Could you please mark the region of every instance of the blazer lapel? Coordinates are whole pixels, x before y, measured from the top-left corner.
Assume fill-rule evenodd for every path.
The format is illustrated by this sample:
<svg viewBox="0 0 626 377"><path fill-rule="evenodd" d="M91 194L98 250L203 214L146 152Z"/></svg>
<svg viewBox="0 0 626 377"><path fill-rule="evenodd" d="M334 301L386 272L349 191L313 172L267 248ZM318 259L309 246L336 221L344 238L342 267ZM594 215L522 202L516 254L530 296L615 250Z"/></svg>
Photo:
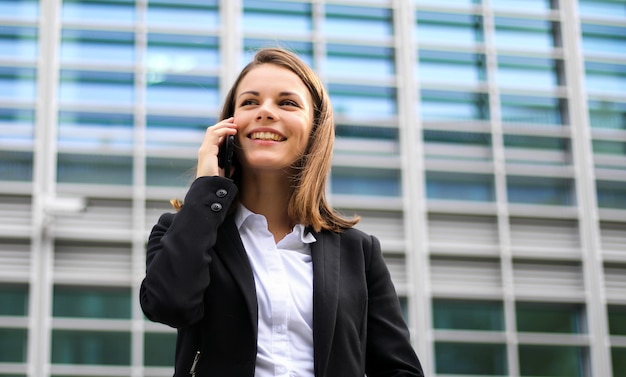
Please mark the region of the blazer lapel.
<svg viewBox="0 0 626 377"><path fill-rule="evenodd" d="M253 329L256 331L258 324L258 305L254 277L251 265L240 237L235 223L232 216L228 216L218 231L218 235L215 250L226 267L232 275L236 283L239 287L243 295L248 308L250 318L253 322Z"/></svg>
<svg viewBox="0 0 626 377"><path fill-rule="evenodd" d="M335 327L338 303L339 276L340 266L340 238L338 234L329 232L313 233L316 239L311 245L311 252L313 264L313 326L314 360L315 377L325 376L333 339Z"/></svg>

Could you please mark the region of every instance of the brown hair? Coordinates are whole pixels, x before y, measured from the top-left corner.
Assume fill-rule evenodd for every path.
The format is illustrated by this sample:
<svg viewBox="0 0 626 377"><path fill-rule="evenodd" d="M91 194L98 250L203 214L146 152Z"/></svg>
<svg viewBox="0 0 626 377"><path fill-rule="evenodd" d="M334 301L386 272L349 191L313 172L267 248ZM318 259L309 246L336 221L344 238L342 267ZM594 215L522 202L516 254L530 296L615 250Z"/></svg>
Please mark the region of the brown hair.
<svg viewBox="0 0 626 377"><path fill-rule="evenodd" d="M292 178L294 183L294 190L289 201L288 210L289 216L298 222L308 226L312 226L315 231L319 231L323 229L340 232L355 225L360 219L356 217L352 219L344 219L327 203L325 191L328 174L330 170L334 143L335 127L333 113L329 97L321 81L311 68L302 61L296 54L281 48L265 48L258 50L252 61L245 66L236 79L227 95L221 112L220 119L225 119L233 116L235 109L235 100L236 92L241 81L250 71L262 64L272 64L289 69L299 77L308 89L312 98L314 115L313 126L306 151L294 167L295 174ZM236 169L233 178L236 184L241 184L240 175L236 173L241 169Z"/></svg>

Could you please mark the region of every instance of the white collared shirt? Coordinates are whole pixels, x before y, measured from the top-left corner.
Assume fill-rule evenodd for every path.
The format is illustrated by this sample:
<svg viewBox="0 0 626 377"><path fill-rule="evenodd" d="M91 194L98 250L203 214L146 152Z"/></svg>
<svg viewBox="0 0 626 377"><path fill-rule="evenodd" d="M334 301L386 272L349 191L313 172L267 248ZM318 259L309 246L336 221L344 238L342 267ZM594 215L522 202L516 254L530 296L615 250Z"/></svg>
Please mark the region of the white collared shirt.
<svg viewBox="0 0 626 377"><path fill-rule="evenodd" d="M276 244L265 217L250 211L240 204L235 220L254 273L258 306L258 347L255 377L314 377L313 348L313 273L310 243L315 242L315 237L300 224L296 225L291 232Z"/></svg>

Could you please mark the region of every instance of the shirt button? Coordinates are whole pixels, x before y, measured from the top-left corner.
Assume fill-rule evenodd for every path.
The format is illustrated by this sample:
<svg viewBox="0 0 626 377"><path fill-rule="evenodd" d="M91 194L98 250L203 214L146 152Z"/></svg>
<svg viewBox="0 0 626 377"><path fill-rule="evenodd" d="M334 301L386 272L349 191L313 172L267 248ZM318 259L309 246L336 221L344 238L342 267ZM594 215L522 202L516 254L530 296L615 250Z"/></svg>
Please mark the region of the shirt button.
<svg viewBox="0 0 626 377"><path fill-rule="evenodd" d="M228 193L227 190L223 189L218 189L216 192L216 196L220 198L221 198L225 197Z"/></svg>
<svg viewBox="0 0 626 377"><path fill-rule="evenodd" d="M210 207L212 211L217 212L221 211L223 207L222 206L220 203L212 203Z"/></svg>

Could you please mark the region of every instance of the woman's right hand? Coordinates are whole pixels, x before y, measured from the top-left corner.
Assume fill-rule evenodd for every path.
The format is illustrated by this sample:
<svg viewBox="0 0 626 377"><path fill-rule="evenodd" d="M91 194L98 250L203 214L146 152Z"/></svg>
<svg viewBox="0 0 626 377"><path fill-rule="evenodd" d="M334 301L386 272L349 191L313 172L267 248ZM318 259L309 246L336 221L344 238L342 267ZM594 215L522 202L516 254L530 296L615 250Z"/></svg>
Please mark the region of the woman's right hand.
<svg viewBox="0 0 626 377"><path fill-rule="evenodd" d="M204 137L203 141L198 151L198 160L196 178L204 176L224 176L224 171L218 165L218 155L220 146L228 135L235 135L237 132L237 125L233 122L234 118L230 117L219 122L214 125L207 128Z"/></svg>

